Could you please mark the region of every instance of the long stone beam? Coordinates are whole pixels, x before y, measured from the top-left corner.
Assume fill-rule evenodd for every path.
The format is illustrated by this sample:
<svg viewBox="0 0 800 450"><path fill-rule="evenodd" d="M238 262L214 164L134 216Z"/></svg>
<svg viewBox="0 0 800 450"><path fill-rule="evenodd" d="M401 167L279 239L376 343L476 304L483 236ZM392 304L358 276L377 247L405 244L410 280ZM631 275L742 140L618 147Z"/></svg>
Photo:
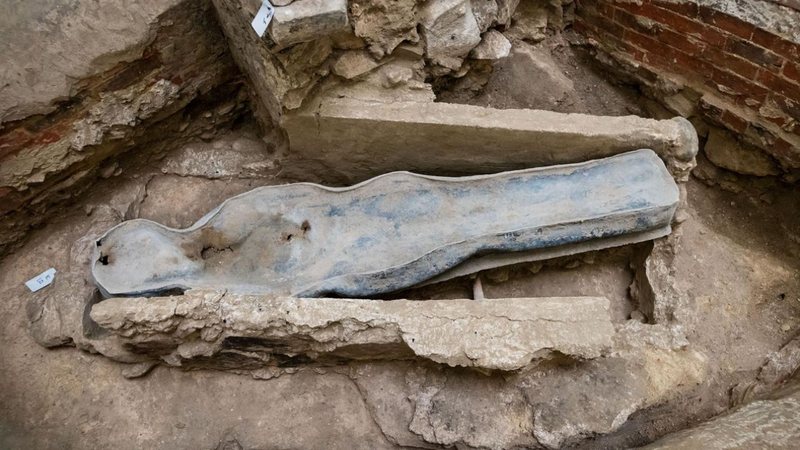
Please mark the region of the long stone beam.
<svg viewBox="0 0 800 450"><path fill-rule="evenodd" d="M253 370L260 367L291 367L299 365L336 365L350 360L427 359L446 365L505 371L520 369L539 360L560 354L579 359L598 358L610 350L615 330L610 318L608 299L595 297L559 298L518 298L483 300L391 301L245 296L221 292L192 290L181 296L142 298L110 298L92 306L91 317L100 326L115 333L129 352L178 366Z"/></svg>
<svg viewBox="0 0 800 450"><path fill-rule="evenodd" d="M322 96L306 107L287 113L281 122L288 135L292 155L303 164L316 163L346 181L360 180L390 171L405 170L423 173L439 173L460 174L485 173L548 165L579 162L644 148L652 149L665 161L670 171L679 181L685 178L693 166L698 147L697 135L693 126L686 119L656 120L632 116L616 117L569 114L538 110L503 110L467 105L429 102L401 102L387 103L344 97Z"/></svg>

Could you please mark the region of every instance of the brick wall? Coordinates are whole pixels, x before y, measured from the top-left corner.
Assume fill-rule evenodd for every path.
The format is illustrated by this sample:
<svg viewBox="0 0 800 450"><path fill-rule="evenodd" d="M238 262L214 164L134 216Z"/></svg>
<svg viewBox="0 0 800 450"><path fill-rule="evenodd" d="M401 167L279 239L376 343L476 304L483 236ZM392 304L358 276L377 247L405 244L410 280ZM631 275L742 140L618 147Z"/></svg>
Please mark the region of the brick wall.
<svg viewBox="0 0 800 450"><path fill-rule="evenodd" d="M579 0L574 30L591 38L591 42L648 89L648 93L663 100L680 94L684 101L667 102L667 107L680 115L701 117L715 125L728 129L775 158L786 172L800 167L800 45L736 17L692 1L638 0Z"/></svg>

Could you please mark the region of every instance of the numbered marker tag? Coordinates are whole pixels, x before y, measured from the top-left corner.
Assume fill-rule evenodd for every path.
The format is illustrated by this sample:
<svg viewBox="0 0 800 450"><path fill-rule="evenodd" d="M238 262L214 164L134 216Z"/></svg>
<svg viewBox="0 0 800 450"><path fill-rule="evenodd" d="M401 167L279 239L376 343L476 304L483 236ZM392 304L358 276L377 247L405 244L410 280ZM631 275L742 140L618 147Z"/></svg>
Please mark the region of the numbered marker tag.
<svg viewBox="0 0 800 450"><path fill-rule="evenodd" d="M263 37L264 34L267 29L269 24L273 17L274 13L274 8L268 0L263 0L262 4L251 24L252 28L255 30L259 37Z"/></svg>
<svg viewBox="0 0 800 450"><path fill-rule="evenodd" d="M50 268L36 277L28 281L24 284L33 292L35 292L51 284L54 280L56 272L55 268Z"/></svg>

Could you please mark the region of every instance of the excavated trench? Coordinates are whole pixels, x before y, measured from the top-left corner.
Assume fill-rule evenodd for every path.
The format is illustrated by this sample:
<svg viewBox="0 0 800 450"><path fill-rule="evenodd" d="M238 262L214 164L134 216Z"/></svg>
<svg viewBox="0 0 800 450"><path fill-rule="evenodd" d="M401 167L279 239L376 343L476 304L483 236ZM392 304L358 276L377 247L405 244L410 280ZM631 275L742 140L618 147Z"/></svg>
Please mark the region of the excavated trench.
<svg viewBox="0 0 800 450"><path fill-rule="evenodd" d="M657 20L677 14L659 2L646 2L640 12L625 2L556 2L546 8L523 2L513 22L491 28L510 40L508 57L476 60L465 74L427 72L427 101L501 110L532 109L599 116L688 117L699 133L701 154L685 186L685 204L670 238L479 271L484 300L543 301L552 298L605 298L609 334L591 334L598 348L575 350L570 336L510 370L492 357L497 347L457 365L449 348L433 345L459 329L406 322L404 311L363 316L343 314L331 324L308 325L291 314L258 322L260 308L251 312L248 333L199 338L211 333L201 320L215 320L223 331L251 299L223 296L196 310L184 291L166 292L164 310L141 309L120 323L86 274L98 237L123 220L146 218L172 228L187 228L226 199L258 187L297 182L349 185L393 166L393 158L355 148L315 154L311 136L292 149L293 129L306 130L302 108L288 115L288 135L274 121L256 70L242 59L262 55L263 50L220 50L217 43L197 45L174 37L189 30L201 37L197 23L233 48L243 28L232 31L232 11L255 11L248 2L197 6L187 16L176 1L148 41L144 60L126 72L112 67L82 88L78 111L91 110L99 92L127 90L137 80L165 78L192 88L167 93L166 107L149 109L164 99L137 100L133 119L116 120L95 112L91 124L103 130L86 158L58 167L42 164L32 171L47 180L13 192L2 212L5 254L0 262L3 326L0 330L1 447L181 448L626 448L642 446L757 399L768 404L777 388L794 385L800 356L800 202L794 153L779 149L780 142L794 143L790 119L773 129L783 99L800 102L788 88L768 92L760 108L730 94L718 79L705 86L679 69L673 77L662 60L637 54L657 51L677 25ZM534 354L536 335L504 333L513 323L529 321L533 331L560 320L572 335L592 326L593 308L563 310L563 316L507 317L503 313L424 310L410 303L409 316L423 310L431 320L466 320L483 313L510 349L523 340ZM517 167L494 149L486 154L452 153L408 160L409 167L433 176L490 173ZM475 297L476 275L374 296L374 301L408 299L431 304ZM38 112L35 119L18 112L0 129L0 150L17 134L58 125L66 112ZM800 431L790 419L778 433L737 436L750 446L788 447ZM790 43L781 21L762 14L745 40L772 55L783 55L779 42L770 48L755 30L776 29ZM687 2L719 32L735 32L727 20L743 7L732 1L704 17L702 2ZM174 51L202 55L206 69L154 68ZM663 448L725 445L711 430L708 435L671 436ZM333 128L345 141L362 139L361 125L344 114ZM34 294L23 283L51 266L58 270L54 283ZM230 251L223 245L200 246L198 259L221 262ZM381 1L359 0L349 19L374 14ZM332 89L348 99L365 95L347 82ZM298 88L312 100L325 93L321 82ZM325 133L324 104L316 109L317 133ZM623 42L613 36L614 27L631 27ZM320 344L323 334L342 339L330 348ZM118 100L121 107L142 93L129 93ZM317 70L293 60L299 74ZM379 47L384 44L374 32L366 41ZM156 338L137 341L136 329ZM797 398L791 389L774 398ZM182 303L192 314L175 314ZM350 41L333 52L349 52ZM406 100L387 94L387 103ZM20 160L0 160L8 168ZM346 69L331 68L341 79ZM383 35L411 33L410 28Z"/></svg>

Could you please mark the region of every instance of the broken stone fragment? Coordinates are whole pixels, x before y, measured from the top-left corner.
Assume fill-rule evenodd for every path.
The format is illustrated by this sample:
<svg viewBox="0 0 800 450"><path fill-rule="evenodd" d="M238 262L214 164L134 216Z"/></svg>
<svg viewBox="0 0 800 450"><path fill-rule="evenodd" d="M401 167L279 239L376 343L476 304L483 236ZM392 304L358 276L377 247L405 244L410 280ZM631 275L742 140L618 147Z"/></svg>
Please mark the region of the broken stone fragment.
<svg viewBox="0 0 800 450"><path fill-rule="evenodd" d="M564 298L522 298L485 300L391 301L244 296L207 291L190 291L181 296L153 298L112 298L93 305L91 316L101 327L113 331L133 353L150 355L154 360L162 359L171 364L190 368L194 364L231 369L289 365L300 362L313 365L328 365L347 360L425 358L445 365L507 371L520 369L557 353L579 359L590 359L602 356L612 346L614 331L607 299L592 297Z"/></svg>
<svg viewBox="0 0 800 450"><path fill-rule="evenodd" d="M529 1L520 3L513 14L513 23L509 24L510 28L506 32L509 38L531 42L539 42L545 38L548 24L548 5L544 2Z"/></svg>
<svg viewBox="0 0 800 450"><path fill-rule="evenodd" d="M377 61L371 57L369 53L365 51L349 51L342 54L333 65L333 72L338 75L346 79L353 79L370 71L381 65L381 62Z"/></svg>
<svg viewBox="0 0 800 450"><path fill-rule="evenodd" d="M778 175L779 171L770 157L757 148L740 142L728 132L713 127L709 132L709 136L704 148L705 155L716 166L742 174L760 176Z"/></svg>
<svg viewBox="0 0 800 450"><path fill-rule="evenodd" d="M470 58L481 60L494 60L504 58L508 56L511 50L511 44L502 33L494 30L490 30L485 33L480 44L474 48L470 54Z"/></svg>
<svg viewBox="0 0 800 450"><path fill-rule="evenodd" d="M270 36L278 46L283 47L324 37L348 28L347 0L303 0L294 2L287 6L275 8L275 12L270 28Z"/></svg>
<svg viewBox="0 0 800 450"><path fill-rule="evenodd" d="M461 67L464 57L481 41L480 30L468 0L439 0L426 3L420 11L420 20L423 36L426 42L427 56L432 62L450 70L456 70Z"/></svg>
<svg viewBox="0 0 800 450"><path fill-rule="evenodd" d="M390 53L403 41L416 42L420 39L417 33L417 19L416 0L354 0L350 2L350 7L355 34L365 40L369 46L369 50L376 58L380 58Z"/></svg>

